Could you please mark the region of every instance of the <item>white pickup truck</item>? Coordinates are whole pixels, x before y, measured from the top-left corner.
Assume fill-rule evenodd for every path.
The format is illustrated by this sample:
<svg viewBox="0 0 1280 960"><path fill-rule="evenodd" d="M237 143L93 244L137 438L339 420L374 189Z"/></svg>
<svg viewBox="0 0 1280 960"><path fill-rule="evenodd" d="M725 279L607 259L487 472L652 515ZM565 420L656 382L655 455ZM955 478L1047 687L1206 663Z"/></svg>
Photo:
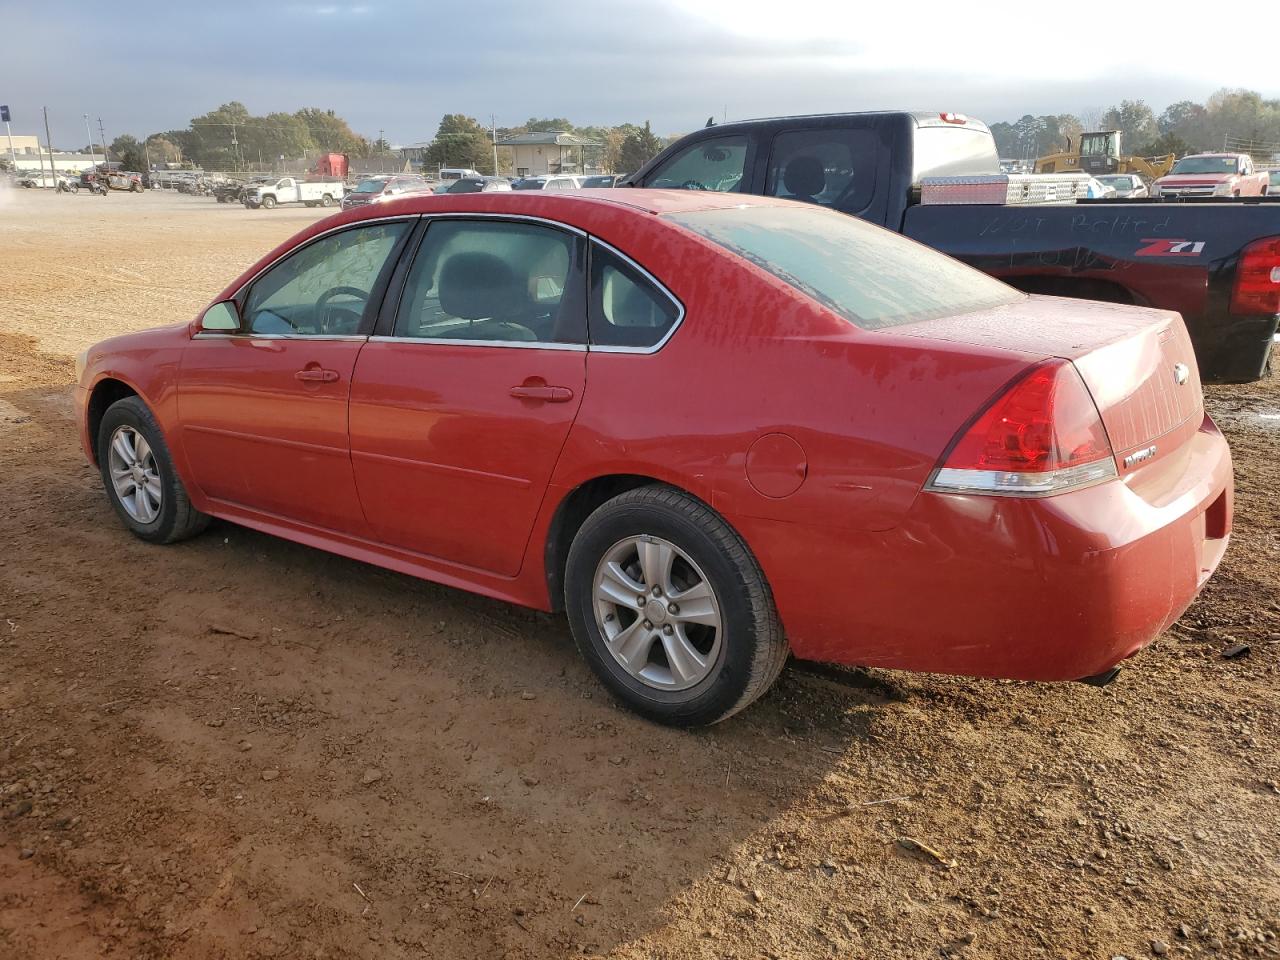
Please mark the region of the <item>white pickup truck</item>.
<svg viewBox="0 0 1280 960"><path fill-rule="evenodd" d="M330 207L340 202L345 192L345 184L340 180L302 180L292 177L283 177L272 183L262 183L246 189L241 200L246 207L252 209L262 208L271 209L280 204L293 203L302 203L309 207L319 206Z"/></svg>

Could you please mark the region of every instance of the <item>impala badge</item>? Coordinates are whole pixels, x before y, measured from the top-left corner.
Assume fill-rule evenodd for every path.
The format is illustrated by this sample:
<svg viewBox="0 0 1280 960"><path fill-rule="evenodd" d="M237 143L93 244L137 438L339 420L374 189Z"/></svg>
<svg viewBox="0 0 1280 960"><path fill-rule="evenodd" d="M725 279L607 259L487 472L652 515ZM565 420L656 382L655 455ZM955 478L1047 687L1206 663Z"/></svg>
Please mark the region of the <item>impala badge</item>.
<svg viewBox="0 0 1280 960"><path fill-rule="evenodd" d="M1123 463L1126 469L1151 458L1156 454L1157 447L1153 445L1146 448L1138 450L1125 457Z"/></svg>
<svg viewBox="0 0 1280 960"><path fill-rule="evenodd" d="M1179 362L1174 364L1173 369L1173 377L1177 385L1184 385L1189 381L1190 371L1188 365Z"/></svg>

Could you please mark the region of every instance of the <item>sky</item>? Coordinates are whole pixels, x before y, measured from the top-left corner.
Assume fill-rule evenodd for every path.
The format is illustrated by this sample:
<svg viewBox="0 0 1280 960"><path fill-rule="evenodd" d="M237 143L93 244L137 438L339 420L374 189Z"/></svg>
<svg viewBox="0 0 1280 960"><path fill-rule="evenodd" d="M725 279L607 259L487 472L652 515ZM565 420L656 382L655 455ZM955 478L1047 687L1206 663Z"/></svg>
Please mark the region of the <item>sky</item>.
<svg viewBox="0 0 1280 960"><path fill-rule="evenodd" d="M178 4L150 6L130 16L102 16L101 4L67 0L52 17L45 4L20 4L4 12L5 53L0 62L0 102L11 106L14 133L44 133L40 109L48 105L55 146L72 149L86 143L83 115L102 119L108 142L120 133L147 134L177 127L227 101L240 100L256 115L311 106L333 109L363 135L403 143L430 140L443 113L459 112L509 127L532 117L565 117L582 126L650 121L660 135L689 132L708 120L867 109L918 109L962 112L992 122L1033 114L1099 111L1123 98L1143 98L1158 112L1173 101L1203 100L1220 87L1247 87L1280 98L1275 18L1268 14L1256 30L1230 30L1234 14L1224 12L1223 30L1152 30L1153 23L1204 22L1206 6L1178 0L1155 7L1130 4L1005 4L916 0L912 5L822 0L567 0L438 4L390 0L249 3L229 0L188 13Z"/></svg>

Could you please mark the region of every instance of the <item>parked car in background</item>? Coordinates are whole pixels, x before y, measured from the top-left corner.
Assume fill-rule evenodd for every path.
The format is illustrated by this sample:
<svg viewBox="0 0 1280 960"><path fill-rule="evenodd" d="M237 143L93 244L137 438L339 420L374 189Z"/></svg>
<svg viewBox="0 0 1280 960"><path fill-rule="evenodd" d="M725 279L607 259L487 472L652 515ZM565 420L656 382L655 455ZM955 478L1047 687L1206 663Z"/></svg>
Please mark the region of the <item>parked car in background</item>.
<svg viewBox="0 0 1280 960"><path fill-rule="evenodd" d="M1103 174L1094 178L1105 186L1110 188L1114 191L1113 195L1122 198L1144 198L1150 195L1145 183L1138 174Z"/></svg>
<svg viewBox="0 0 1280 960"><path fill-rule="evenodd" d="M1266 195L1269 183L1267 172L1255 170L1253 159L1248 154L1219 153L1203 153L1180 158L1168 174L1155 180L1150 194L1159 197L1237 197Z"/></svg>
<svg viewBox="0 0 1280 960"><path fill-rule="evenodd" d="M411 193L421 193L430 192L432 188L425 178L415 175L382 175L364 178L342 199L342 206L344 210L369 204L387 201Z"/></svg>
<svg viewBox="0 0 1280 960"><path fill-rule="evenodd" d="M80 176L80 185L87 188L96 183L110 190L141 193L144 189L141 174L137 172L103 169L104 165L100 164L96 169L84 171Z"/></svg>
<svg viewBox="0 0 1280 960"><path fill-rule="evenodd" d="M957 113L870 112L771 118L703 128L672 144L628 179L626 186L660 186L782 196L832 208L903 233L1030 292L1157 307L1180 311L1189 329L1206 382L1250 382L1264 375L1280 310L1280 198L1187 203L1125 199L1053 204L1011 197L1014 190L1054 182L1055 175L1036 175L1021 184L1000 173L995 143L986 124ZM989 193L985 200L972 200L976 181Z"/></svg>
<svg viewBox="0 0 1280 960"><path fill-rule="evenodd" d="M68 189L72 183L76 181L74 176L59 172L51 174L47 171L28 171L18 173L14 181L16 186L31 189L44 189L57 188Z"/></svg>
<svg viewBox="0 0 1280 960"><path fill-rule="evenodd" d="M591 175L582 177L580 186L583 188L609 188L616 187L621 180L625 179L625 174L611 174L607 175Z"/></svg>
<svg viewBox="0 0 1280 960"><path fill-rule="evenodd" d="M384 567L541 610L565 610L579 650L605 686L632 709L666 724L713 724L767 691L788 657L1021 680L1112 680L1115 669L1179 617L1220 562L1232 527L1232 472L1227 444L1205 411L1188 332L1174 312L1029 296L924 246L814 204L740 195L648 190L627 194L541 192L409 197L384 210L369 206L316 223L250 267L192 322L105 340L78 357L76 397L82 443L121 522L141 540L167 544L199 533L213 516Z"/></svg>
<svg viewBox="0 0 1280 960"><path fill-rule="evenodd" d="M450 194L512 191L512 184L510 180L500 177L478 176L466 176L447 182L436 188L435 192Z"/></svg>
<svg viewBox="0 0 1280 960"><path fill-rule="evenodd" d="M1280 169L1268 171L1269 184L1268 187L1268 195L1280 196Z"/></svg>
<svg viewBox="0 0 1280 960"><path fill-rule="evenodd" d="M582 178L575 175L538 175L540 176L525 177L512 182L511 186L512 190L576 190L582 187Z"/></svg>
<svg viewBox="0 0 1280 960"><path fill-rule="evenodd" d="M482 175L477 171L470 168L456 168L444 167L439 170L438 175L438 180L447 182L456 180L463 177L478 177Z"/></svg>
<svg viewBox="0 0 1280 960"><path fill-rule="evenodd" d="M1106 199L1116 197L1117 193L1116 189L1112 186L1105 183L1099 178L1093 177L1089 177L1087 182L1086 195L1087 199Z"/></svg>
<svg viewBox="0 0 1280 960"><path fill-rule="evenodd" d="M260 208L271 209L282 204L301 203L308 207L329 207L341 201L345 194L345 183L340 180L300 180L289 175L264 183L247 187L242 193L242 202L247 208L254 209Z"/></svg>

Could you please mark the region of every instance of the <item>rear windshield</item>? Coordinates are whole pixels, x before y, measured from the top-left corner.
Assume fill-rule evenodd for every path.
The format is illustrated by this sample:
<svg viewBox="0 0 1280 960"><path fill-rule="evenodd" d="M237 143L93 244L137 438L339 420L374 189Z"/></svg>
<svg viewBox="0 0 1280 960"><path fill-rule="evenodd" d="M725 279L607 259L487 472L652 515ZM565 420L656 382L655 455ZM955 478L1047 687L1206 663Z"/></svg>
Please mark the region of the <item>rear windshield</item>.
<svg viewBox="0 0 1280 960"><path fill-rule="evenodd" d="M779 207L742 207L668 214L670 220L724 247L770 273L862 329L881 329L911 322L932 319L1016 302L1025 296L1009 286L936 251L854 217L806 205Z"/></svg>
<svg viewBox="0 0 1280 960"><path fill-rule="evenodd" d="M379 179L367 179L360 182L353 192L360 193L377 193L382 191L387 185L387 181Z"/></svg>

